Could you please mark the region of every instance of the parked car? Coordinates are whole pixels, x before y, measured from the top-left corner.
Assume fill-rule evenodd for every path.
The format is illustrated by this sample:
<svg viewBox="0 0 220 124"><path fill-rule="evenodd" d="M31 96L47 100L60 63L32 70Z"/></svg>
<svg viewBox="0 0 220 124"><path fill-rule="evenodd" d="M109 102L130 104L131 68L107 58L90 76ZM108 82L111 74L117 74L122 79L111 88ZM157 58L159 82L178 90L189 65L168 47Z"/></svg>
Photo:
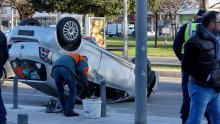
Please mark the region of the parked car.
<svg viewBox="0 0 220 124"><path fill-rule="evenodd" d="M96 77L103 77L106 82L107 102L117 102L129 99L134 99L135 95L135 73L134 75L135 66L134 62L126 60L101 47L94 43L94 39L85 38L81 38L80 26L77 20L73 18L69 17L62 18L57 24L55 28L38 26L37 22L35 26L29 26L29 24L22 23L23 26L18 26L13 29L9 37L9 41L12 45L9 51L10 55L9 59L15 74L19 77L19 81L24 83L47 94L52 96L57 97L57 91L55 83L53 78L51 75L51 70L54 62L61 56L67 53L74 52L88 57L89 70L88 75L88 79L90 83L89 90L85 90L84 85L77 83L77 99L80 100L80 99L94 95L98 97L100 96L100 80ZM151 66L148 61L148 81L147 88L148 86L148 97L156 86L157 88L157 78L155 72L151 70ZM68 94L68 90L66 86L65 93ZM29 21L34 25L33 21Z"/></svg>
<svg viewBox="0 0 220 124"><path fill-rule="evenodd" d="M11 31L11 29L9 29L2 32L5 34L5 35L7 39Z"/></svg>
<svg viewBox="0 0 220 124"><path fill-rule="evenodd" d="M135 29L134 24L128 24L128 36L130 36L134 38L135 38Z"/></svg>

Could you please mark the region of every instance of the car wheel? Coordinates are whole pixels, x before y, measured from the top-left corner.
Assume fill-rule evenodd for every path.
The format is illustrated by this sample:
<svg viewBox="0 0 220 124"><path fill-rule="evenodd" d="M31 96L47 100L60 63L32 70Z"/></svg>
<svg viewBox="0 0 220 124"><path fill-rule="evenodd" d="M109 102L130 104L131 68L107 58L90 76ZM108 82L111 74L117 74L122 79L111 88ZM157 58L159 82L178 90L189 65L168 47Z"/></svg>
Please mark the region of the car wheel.
<svg viewBox="0 0 220 124"><path fill-rule="evenodd" d="M40 22L36 19L34 18L27 18L23 20L22 20L19 25L20 26L27 26L25 25L32 26L41 26Z"/></svg>
<svg viewBox="0 0 220 124"><path fill-rule="evenodd" d="M1 78L0 79L0 86L4 83L5 79L5 72L3 70L3 74Z"/></svg>
<svg viewBox="0 0 220 124"><path fill-rule="evenodd" d="M61 46L64 45L71 45L69 44L73 45L77 44L77 42L81 41L79 40L81 37L81 30L79 22L74 18L70 17L65 17L58 21L56 28L57 30L57 35L59 42Z"/></svg>
<svg viewBox="0 0 220 124"><path fill-rule="evenodd" d="M133 31L131 35L131 37L135 38L135 31Z"/></svg>
<svg viewBox="0 0 220 124"><path fill-rule="evenodd" d="M148 91L147 96L148 98L151 94L153 90L152 90L155 84L155 82L156 78L154 73L153 72L152 70L151 72L151 67L150 62L147 58L147 72L148 76L147 77L148 83L147 87L148 85ZM130 62L135 63L135 57L130 60L132 61Z"/></svg>
<svg viewBox="0 0 220 124"><path fill-rule="evenodd" d="M152 94L153 91L153 89L156 83L156 76L155 73L152 73L152 75L151 76L153 76L153 77L151 77L151 78L153 78L153 80L151 80L151 84L148 86L148 90L147 90L148 92L147 92L147 97L150 97L151 94ZM149 78L150 78L150 77Z"/></svg>

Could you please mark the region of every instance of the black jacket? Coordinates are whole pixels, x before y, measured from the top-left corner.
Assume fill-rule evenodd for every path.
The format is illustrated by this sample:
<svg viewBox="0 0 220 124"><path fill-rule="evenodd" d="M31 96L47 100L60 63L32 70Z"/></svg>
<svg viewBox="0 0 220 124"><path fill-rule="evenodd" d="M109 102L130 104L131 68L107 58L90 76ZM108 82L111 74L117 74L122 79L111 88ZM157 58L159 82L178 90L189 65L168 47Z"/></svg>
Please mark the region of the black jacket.
<svg viewBox="0 0 220 124"><path fill-rule="evenodd" d="M0 78L2 76L3 66L6 62L9 56L8 52L7 41L7 40L3 32L0 31Z"/></svg>
<svg viewBox="0 0 220 124"><path fill-rule="evenodd" d="M185 42L185 38L184 37L185 31L187 27L187 24L189 23L187 23L183 25L178 32L174 40L173 44L173 48L174 52L179 60L181 61L182 59L182 55L183 57L182 53L183 45ZM201 23L201 19L200 18L195 21L192 23Z"/></svg>
<svg viewBox="0 0 220 124"><path fill-rule="evenodd" d="M195 79L197 84L204 86L216 88L218 89L220 86L220 73L219 60L217 60L217 56L219 51L217 41L215 37L211 35L208 34L202 26L199 26L195 35L190 38L186 43L184 47L184 52L182 62L182 70L186 71L188 73Z"/></svg>

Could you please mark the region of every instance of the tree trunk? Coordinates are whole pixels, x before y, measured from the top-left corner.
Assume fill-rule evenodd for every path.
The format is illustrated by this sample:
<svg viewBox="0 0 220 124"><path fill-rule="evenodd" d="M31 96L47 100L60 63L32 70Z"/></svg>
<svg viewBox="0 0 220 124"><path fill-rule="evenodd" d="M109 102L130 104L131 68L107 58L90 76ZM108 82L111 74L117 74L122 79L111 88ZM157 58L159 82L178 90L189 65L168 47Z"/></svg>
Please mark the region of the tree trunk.
<svg viewBox="0 0 220 124"><path fill-rule="evenodd" d="M158 31L158 11L156 11L155 16L156 21L155 28L155 47L154 45L155 49L157 47L157 43Z"/></svg>
<svg viewBox="0 0 220 124"><path fill-rule="evenodd" d="M24 20L23 19L22 15L20 11L18 11L20 21Z"/></svg>
<svg viewBox="0 0 220 124"><path fill-rule="evenodd" d="M202 6L203 10L208 11L209 9L209 0L202 0Z"/></svg>

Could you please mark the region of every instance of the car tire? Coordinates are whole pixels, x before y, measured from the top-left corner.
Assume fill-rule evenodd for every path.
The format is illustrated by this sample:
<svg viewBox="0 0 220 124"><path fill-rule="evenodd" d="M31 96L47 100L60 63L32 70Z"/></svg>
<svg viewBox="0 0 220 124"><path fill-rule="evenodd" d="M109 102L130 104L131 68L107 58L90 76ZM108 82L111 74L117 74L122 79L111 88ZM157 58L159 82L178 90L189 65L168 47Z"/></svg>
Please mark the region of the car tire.
<svg viewBox="0 0 220 124"><path fill-rule="evenodd" d="M148 83L151 82L149 83L151 84L147 84L148 91L147 89L148 93L147 91L147 97L149 97L153 91L154 90L152 90L156 82L155 83L156 79L154 72L151 71L150 62L147 58L147 70L148 78L147 76ZM135 64L135 57L131 59L131 62Z"/></svg>
<svg viewBox="0 0 220 124"><path fill-rule="evenodd" d="M22 20L19 25L20 26L27 26L25 25L32 26L41 26L40 22L36 19L34 18L27 18L23 20Z"/></svg>
<svg viewBox="0 0 220 124"><path fill-rule="evenodd" d="M70 17L65 17L60 20L59 21L56 26L58 40L61 46L66 45L74 45L81 41L81 30L79 22L74 18Z"/></svg>
<svg viewBox="0 0 220 124"><path fill-rule="evenodd" d="M135 38L135 31L133 31L131 35L131 37Z"/></svg>
<svg viewBox="0 0 220 124"><path fill-rule="evenodd" d="M4 83L6 75L5 77L5 71L3 71L2 77L0 79L0 86Z"/></svg>

